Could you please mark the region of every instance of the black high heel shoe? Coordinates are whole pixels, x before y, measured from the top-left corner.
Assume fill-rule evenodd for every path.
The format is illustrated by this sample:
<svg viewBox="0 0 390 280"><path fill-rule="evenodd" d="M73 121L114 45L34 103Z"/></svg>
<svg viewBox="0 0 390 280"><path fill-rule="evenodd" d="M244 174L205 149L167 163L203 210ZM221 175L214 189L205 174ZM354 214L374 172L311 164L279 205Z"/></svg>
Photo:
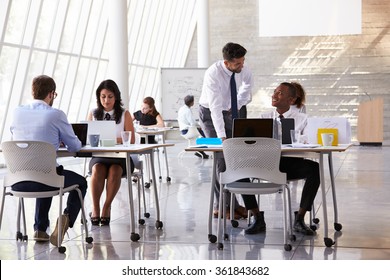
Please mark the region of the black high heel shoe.
<svg viewBox="0 0 390 280"><path fill-rule="evenodd" d="M92 225L97 226L101 223L101 218L99 217L92 217L92 212L89 213L89 214Z"/></svg>
<svg viewBox="0 0 390 280"><path fill-rule="evenodd" d="M110 217L101 217L100 220L101 226L108 226L110 223Z"/></svg>

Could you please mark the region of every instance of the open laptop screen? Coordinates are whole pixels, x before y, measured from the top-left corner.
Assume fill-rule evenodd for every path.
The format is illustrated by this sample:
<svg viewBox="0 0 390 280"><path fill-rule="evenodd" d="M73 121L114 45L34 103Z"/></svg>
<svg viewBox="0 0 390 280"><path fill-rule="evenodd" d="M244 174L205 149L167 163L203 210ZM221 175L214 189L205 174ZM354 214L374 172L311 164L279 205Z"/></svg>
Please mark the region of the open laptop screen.
<svg viewBox="0 0 390 280"><path fill-rule="evenodd" d="M295 128L295 122L293 118L283 118L281 119L282 133L282 144L290 144L292 143L291 138L290 130L294 130Z"/></svg>
<svg viewBox="0 0 390 280"><path fill-rule="evenodd" d="M233 119L233 137L262 137L273 138L273 119L261 118L254 119Z"/></svg>
<svg viewBox="0 0 390 280"><path fill-rule="evenodd" d="M88 135L91 134L98 134L100 135L100 139L106 139L115 140L116 143L116 126L115 121L86 121L85 123L89 124L88 125Z"/></svg>
<svg viewBox="0 0 390 280"><path fill-rule="evenodd" d="M71 123L72 127L75 134L81 142L83 147L84 146L85 146L87 142L87 141L88 123Z"/></svg>

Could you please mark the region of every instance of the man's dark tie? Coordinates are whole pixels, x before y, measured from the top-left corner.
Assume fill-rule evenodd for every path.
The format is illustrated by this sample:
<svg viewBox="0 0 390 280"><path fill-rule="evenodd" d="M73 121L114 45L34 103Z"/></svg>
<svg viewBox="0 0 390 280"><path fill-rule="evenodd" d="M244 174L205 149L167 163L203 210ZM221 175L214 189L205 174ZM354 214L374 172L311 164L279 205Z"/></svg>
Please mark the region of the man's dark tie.
<svg viewBox="0 0 390 280"><path fill-rule="evenodd" d="M106 113L104 117L105 120L111 120L111 117L109 113Z"/></svg>
<svg viewBox="0 0 390 280"><path fill-rule="evenodd" d="M235 74L234 72L231 76L230 82L231 94L231 107L232 119L238 118L238 114L237 95L237 91L235 79Z"/></svg>

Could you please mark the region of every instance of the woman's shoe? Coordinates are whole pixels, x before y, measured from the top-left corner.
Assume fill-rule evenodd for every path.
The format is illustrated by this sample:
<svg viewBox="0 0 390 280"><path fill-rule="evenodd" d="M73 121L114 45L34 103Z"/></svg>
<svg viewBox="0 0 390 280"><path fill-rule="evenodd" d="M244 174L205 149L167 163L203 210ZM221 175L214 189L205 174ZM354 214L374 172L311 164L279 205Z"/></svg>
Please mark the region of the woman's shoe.
<svg viewBox="0 0 390 280"><path fill-rule="evenodd" d="M110 217L101 217L100 220L101 226L108 226L110 223Z"/></svg>
<svg viewBox="0 0 390 280"><path fill-rule="evenodd" d="M99 217L92 217L92 212L89 213L89 214L92 225L97 226L101 223L101 218Z"/></svg>

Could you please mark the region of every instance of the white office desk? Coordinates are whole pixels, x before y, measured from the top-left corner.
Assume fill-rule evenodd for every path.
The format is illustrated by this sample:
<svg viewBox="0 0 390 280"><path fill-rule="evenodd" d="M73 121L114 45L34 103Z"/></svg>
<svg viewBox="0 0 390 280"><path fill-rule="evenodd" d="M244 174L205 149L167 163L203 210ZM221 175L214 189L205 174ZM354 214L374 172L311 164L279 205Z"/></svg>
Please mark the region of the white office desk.
<svg viewBox="0 0 390 280"><path fill-rule="evenodd" d="M336 231L340 231L342 229L342 225L338 221L337 205L335 181L334 177L332 155L333 152L344 152L353 144L344 144L336 146L326 147L321 146L312 148L293 148L282 145L282 156L292 156L309 158L318 159L320 168L320 185L321 191L324 222L324 242L327 247L334 245L334 241L328 237L328 223L327 214L326 191L325 186L324 163L324 155L328 156L329 169L332 191L334 211L334 227ZM185 151L197 152L195 151L214 152L213 161L213 165L211 185L208 230L208 237L210 242L214 243L217 241L217 237L212 232L213 203L214 197L214 185L216 180L215 176L216 170L216 153L222 152L222 145L217 145L211 146L195 146L186 148Z"/></svg>
<svg viewBox="0 0 390 280"><path fill-rule="evenodd" d="M165 144L165 135L167 131L176 130L175 128L167 127L161 127L163 128L157 127L152 127L150 128L144 127L136 130L136 134L137 133L141 136L145 137L145 143L148 144L148 137L146 136L152 135L154 136L161 135L162 140L162 144ZM166 147L165 146L163 147L164 151L165 161L167 171L167 175L166 179L168 183L172 180L169 175L169 171L167 155ZM162 179L161 172L159 156L158 155L158 159L159 173L160 174L159 179Z"/></svg>
<svg viewBox="0 0 390 280"><path fill-rule="evenodd" d="M134 144L127 147L120 145L116 145L112 147L93 147L89 146L82 147L79 152L69 152L64 148L60 148L57 152L58 157L66 157L70 156L79 157L87 157L92 156L96 154L113 153L118 153L118 157L122 152L126 158L127 174L127 178L129 197L129 206L131 229L131 234L130 239L133 241L137 241L140 239L140 235L135 232L135 222L134 203L133 199L130 160L130 154L144 154L149 155L151 163L151 168L150 168L154 182L154 192L156 207L156 221L155 225L157 229L161 229L163 225L162 221L160 221L160 213L155 171L154 168L154 159L153 150L157 148L172 146L175 144Z"/></svg>

